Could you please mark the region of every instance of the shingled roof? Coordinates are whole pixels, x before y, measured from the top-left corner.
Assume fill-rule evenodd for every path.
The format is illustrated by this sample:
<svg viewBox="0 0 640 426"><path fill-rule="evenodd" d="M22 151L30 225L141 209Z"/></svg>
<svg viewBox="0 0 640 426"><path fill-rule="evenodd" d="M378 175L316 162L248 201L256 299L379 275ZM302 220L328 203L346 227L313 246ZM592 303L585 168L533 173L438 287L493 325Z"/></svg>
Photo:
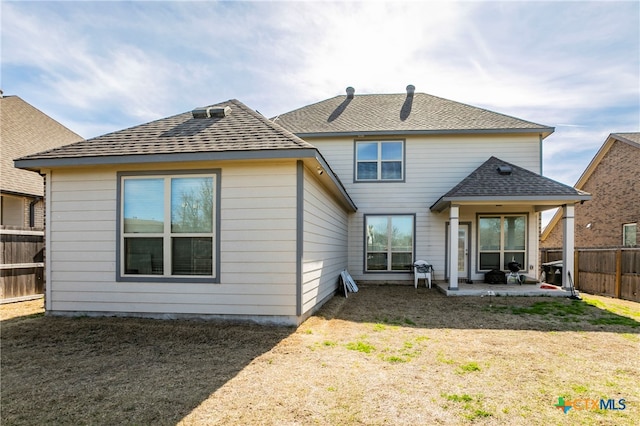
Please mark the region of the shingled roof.
<svg viewBox="0 0 640 426"><path fill-rule="evenodd" d="M522 202L543 204L582 201L591 199L591 194L558 182L492 156L485 162L444 195L429 208L433 211L443 211L453 203L465 203L484 201L493 203Z"/></svg>
<svg viewBox="0 0 640 426"><path fill-rule="evenodd" d="M36 196L42 196L44 191L43 180L41 176L36 173L15 168L13 161L16 158L79 141L83 138L17 96L0 96L0 109L2 136L1 158L0 163L0 189L4 192Z"/></svg>
<svg viewBox="0 0 640 426"><path fill-rule="evenodd" d="M485 133L541 133L545 138L555 130L551 127L523 120L495 112L423 93L415 93L413 86L408 86L405 94L374 94L354 95L352 90L348 87L346 96L338 96L277 116L274 121L301 137L334 135L410 134Z"/></svg>
<svg viewBox="0 0 640 426"><path fill-rule="evenodd" d="M231 100L198 109L204 113L208 108L222 110L228 107L226 115L218 117L193 118L195 114L191 111L111 133L67 146L23 157L16 162L17 166L29 168L47 166L57 166L87 164L106 164L157 160L166 161L174 157L178 159L206 159L215 158L210 154L257 151L261 152L306 149L316 150L312 145L272 122L237 100ZM224 155L217 155L215 159L226 159Z"/></svg>

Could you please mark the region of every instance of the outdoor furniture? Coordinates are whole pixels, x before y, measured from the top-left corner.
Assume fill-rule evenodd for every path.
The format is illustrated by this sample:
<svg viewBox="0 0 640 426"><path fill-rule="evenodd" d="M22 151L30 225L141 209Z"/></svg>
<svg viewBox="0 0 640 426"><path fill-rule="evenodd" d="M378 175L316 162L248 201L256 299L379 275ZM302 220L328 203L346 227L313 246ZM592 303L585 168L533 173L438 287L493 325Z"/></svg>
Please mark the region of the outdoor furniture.
<svg viewBox="0 0 640 426"><path fill-rule="evenodd" d="M515 280L518 284L522 285L522 281L524 280L524 276L519 274L519 272L521 268L521 264L517 262L513 259L511 263L510 261L507 266L510 272L509 273L506 280L507 284L508 284L510 279Z"/></svg>
<svg viewBox="0 0 640 426"><path fill-rule="evenodd" d="M418 279L425 279L425 285L429 288L431 288L431 283L433 268L431 264L424 260L416 260L413 265L414 275L414 285L417 290L418 284Z"/></svg>

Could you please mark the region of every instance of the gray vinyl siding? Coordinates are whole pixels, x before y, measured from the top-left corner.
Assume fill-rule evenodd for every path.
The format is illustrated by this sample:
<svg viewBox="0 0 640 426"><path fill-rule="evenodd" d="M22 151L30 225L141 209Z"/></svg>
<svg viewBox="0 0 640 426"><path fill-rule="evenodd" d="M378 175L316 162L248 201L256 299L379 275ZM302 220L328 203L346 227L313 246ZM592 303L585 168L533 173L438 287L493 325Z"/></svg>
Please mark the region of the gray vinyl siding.
<svg viewBox="0 0 640 426"><path fill-rule="evenodd" d="M333 197L329 195L316 178L314 172L304 168L303 236L302 277L302 312L306 313L312 310L326 299L335 293L339 277L341 271L347 268L347 239L348 214Z"/></svg>
<svg viewBox="0 0 640 426"><path fill-rule="evenodd" d="M47 247L50 265L47 278L51 293L50 308L53 313L77 312L104 313L223 315L256 319L264 318L277 322L296 323L296 161L276 161L192 164L194 169L220 168L221 189L219 214L221 218L220 241L220 283L116 282L116 173L124 170L107 168L57 170L51 171L50 235ZM170 165L156 166L148 165L134 170L172 170ZM185 164L172 167L177 170L186 170Z"/></svg>
<svg viewBox="0 0 640 426"><path fill-rule="evenodd" d="M435 265L435 279L444 280L445 264L445 227L448 220L448 212L437 214L430 211L428 207L493 155L536 173L541 171L540 156L540 141L538 135L463 135L385 137L381 138L365 138L372 140L405 140L405 182L354 182L354 141L364 138L343 138L307 139L321 152L345 186L347 192L358 207L358 211L349 217L348 246L348 268L354 279L366 281L391 281L412 279L411 273L364 273L364 214L416 214L415 258L427 260Z"/></svg>

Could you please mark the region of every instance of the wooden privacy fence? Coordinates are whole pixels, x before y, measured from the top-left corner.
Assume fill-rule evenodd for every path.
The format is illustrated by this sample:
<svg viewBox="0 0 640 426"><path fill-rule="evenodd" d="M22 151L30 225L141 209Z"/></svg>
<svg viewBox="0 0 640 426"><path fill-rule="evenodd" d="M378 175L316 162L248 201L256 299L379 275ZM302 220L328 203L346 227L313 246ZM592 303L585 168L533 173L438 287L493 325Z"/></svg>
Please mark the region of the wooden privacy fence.
<svg viewBox="0 0 640 426"><path fill-rule="evenodd" d="M576 275L574 282L576 289L592 294L596 294L628 300L640 302L640 248L626 248L592 249L575 249L575 262ZM542 249L542 262L544 263L562 259L562 249Z"/></svg>
<svg viewBox="0 0 640 426"><path fill-rule="evenodd" d="M44 231L33 228L21 228L0 226L0 300L5 300L42 294L44 290Z"/></svg>

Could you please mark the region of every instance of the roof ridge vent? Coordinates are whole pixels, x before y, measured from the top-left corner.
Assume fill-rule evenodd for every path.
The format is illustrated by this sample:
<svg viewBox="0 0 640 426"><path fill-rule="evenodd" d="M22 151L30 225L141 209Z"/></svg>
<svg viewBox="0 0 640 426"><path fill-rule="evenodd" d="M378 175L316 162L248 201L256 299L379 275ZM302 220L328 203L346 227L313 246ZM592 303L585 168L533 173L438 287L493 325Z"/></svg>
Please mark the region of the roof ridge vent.
<svg viewBox="0 0 640 426"><path fill-rule="evenodd" d="M498 166L497 170L500 175L511 175L513 171L512 167L508 165L502 165Z"/></svg>
<svg viewBox="0 0 640 426"><path fill-rule="evenodd" d="M353 99L355 94L355 89L352 87L350 86L346 88L347 98L348 99Z"/></svg>
<svg viewBox="0 0 640 426"><path fill-rule="evenodd" d="M192 115L194 119L215 118L223 118L227 116L231 113L231 109L228 105L224 107L209 107L197 108L192 111Z"/></svg>

